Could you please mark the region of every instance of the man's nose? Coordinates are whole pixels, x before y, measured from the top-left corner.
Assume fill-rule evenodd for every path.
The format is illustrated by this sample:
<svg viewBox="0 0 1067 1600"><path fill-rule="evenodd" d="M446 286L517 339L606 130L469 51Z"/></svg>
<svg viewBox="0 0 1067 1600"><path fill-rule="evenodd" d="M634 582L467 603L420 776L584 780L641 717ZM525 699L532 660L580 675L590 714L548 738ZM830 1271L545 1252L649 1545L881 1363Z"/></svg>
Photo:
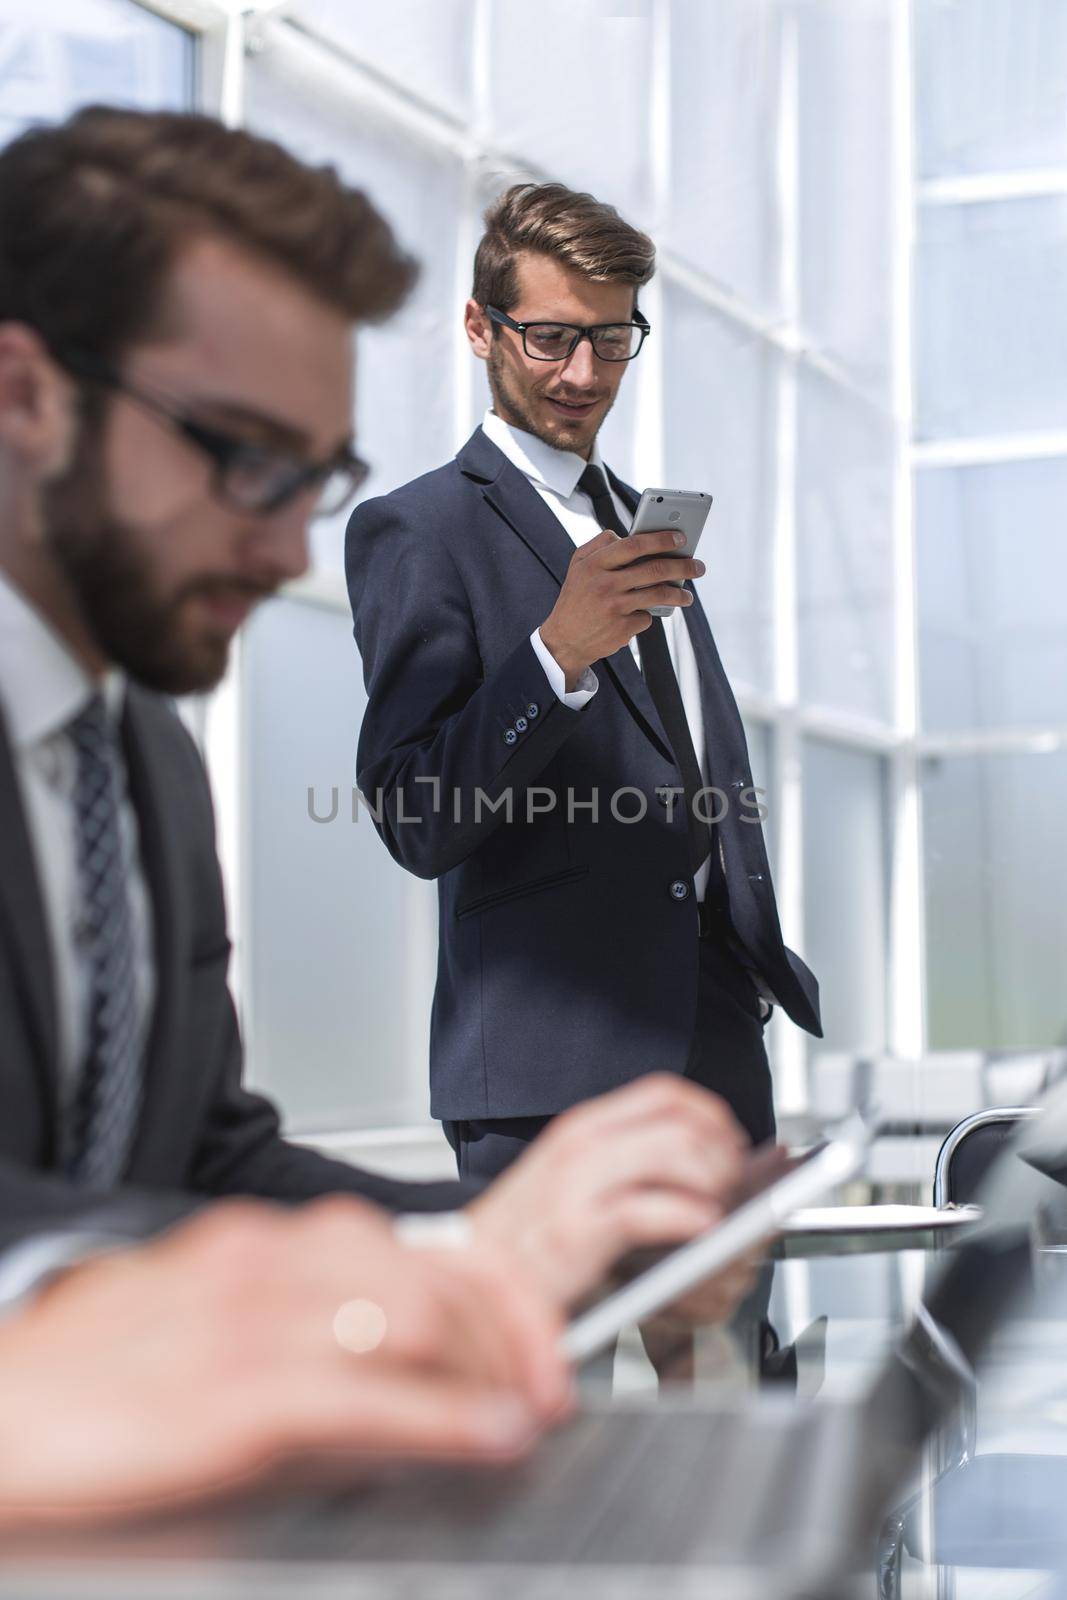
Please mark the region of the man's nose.
<svg viewBox="0 0 1067 1600"><path fill-rule="evenodd" d="M576 386L589 387L595 384L599 378L598 363L590 340L587 336L579 340L575 349L564 362L560 372L563 377Z"/></svg>
<svg viewBox="0 0 1067 1600"><path fill-rule="evenodd" d="M257 517L246 541L246 552L255 565L257 572L278 585L300 578L309 568L309 546L308 527L315 500L313 492L299 496L291 503L274 512Z"/></svg>

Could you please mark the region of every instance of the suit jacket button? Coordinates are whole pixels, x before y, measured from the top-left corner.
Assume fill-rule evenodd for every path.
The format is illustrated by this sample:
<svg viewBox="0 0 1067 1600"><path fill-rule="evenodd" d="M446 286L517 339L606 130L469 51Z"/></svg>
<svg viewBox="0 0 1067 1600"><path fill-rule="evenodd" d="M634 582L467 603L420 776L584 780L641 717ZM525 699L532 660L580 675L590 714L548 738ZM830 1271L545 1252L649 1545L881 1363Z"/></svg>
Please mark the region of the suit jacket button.
<svg viewBox="0 0 1067 1600"><path fill-rule="evenodd" d="M532 702L527 705L526 710L527 717L534 720L539 714L539 707L537 703Z"/></svg>
<svg viewBox="0 0 1067 1600"><path fill-rule="evenodd" d="M516 717L515 728L516 732L523 733L527 730L528 725L526 717Z"/></svg>
<svg viewBox="0 0 1067 1600"><path fill-rule="evenodd" d="M516 744L518 736L514 728L508 728L503 735L503 739L506 745L510 746Z"/></svg>
<svg viewBox="0 0 1067 1600"><path fill-rule="evenodd" d="M679 902L683 902L689 897L690 891L690 885L684 880L675 880L670 884L669 891L672 898Z"/></svg>

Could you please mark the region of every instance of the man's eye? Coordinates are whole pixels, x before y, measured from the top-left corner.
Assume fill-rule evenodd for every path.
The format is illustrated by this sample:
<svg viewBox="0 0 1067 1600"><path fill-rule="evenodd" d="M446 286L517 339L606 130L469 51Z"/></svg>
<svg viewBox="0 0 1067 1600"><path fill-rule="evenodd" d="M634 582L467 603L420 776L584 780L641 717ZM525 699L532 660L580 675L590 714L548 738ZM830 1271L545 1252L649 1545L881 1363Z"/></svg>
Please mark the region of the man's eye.
<svg viewBox="0 0 1067 1600"><path fill-rule="evenodd" d="M571 330L564 325L544 325L533 329L529 330L529 336L538 346L546 348L568 342L571 336Z"/></svg>
<svg viewBox="0 0 1067 1600"><path fill-rule="evenodd" d="M242 442L235 453L237 461L240 465L255 469L272 466L287 460L283 455L267 446L249 442Z"/></svg>

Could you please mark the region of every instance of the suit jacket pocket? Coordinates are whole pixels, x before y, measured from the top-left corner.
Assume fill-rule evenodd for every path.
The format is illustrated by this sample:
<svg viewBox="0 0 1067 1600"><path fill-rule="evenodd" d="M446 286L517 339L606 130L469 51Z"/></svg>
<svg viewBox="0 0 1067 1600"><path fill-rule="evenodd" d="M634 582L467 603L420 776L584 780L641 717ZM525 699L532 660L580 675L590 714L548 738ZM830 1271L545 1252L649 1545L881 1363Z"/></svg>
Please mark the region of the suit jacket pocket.
<svg viewBox="0 0 1067 1600"><path fill-rule="evenodd" d="M580 880L588 875L589 866L582 865L544 875L526 882L512 885L479 897L457 908L455 915L457 921L481 913L498 905L552 888Z"/></svg>

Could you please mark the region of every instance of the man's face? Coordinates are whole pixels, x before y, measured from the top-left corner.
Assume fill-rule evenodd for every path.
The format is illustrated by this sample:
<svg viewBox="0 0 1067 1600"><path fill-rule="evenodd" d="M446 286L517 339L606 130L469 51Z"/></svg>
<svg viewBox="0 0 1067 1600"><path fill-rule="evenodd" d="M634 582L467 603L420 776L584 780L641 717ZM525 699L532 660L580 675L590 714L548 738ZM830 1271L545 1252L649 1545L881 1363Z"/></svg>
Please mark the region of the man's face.
<svg viewBox="0 0 1067 1600"><path fill-rule="evenodd" d="M307 569L307 522L315 504L312 490L271 514L234 509L215 493L213 462L160 416L125 395L105 392L101 421L85 425L71 466L45 489L42 506L45 538L100 654L149 687L175 694L206 690L222 678L232 637L255 604ZM123 382L166 400L172 410L223 433L318 462L330 458L350 437L352 409L351 329L343 315L321 302L283 272L223 241L206 238L191 244L173 267L164 335L131 349L119 364Z"/></svg>
<svg viewBox="0 0 1067 1600"><path fill-rule="evenodd" d="M588 457L595 438L614 400L629 362L605 362L596 356L588 339L582 340L567 360L543 362L525 355L521 334L495 324L486 358L495 411L507 422L531 433L552 447ZM517 302L504 310L517 322L554 321L586 326L631 321L635 298L632 286L615 283L593 283L544 254L525 253L518 258L516 270L519 292Z"/></svg>

